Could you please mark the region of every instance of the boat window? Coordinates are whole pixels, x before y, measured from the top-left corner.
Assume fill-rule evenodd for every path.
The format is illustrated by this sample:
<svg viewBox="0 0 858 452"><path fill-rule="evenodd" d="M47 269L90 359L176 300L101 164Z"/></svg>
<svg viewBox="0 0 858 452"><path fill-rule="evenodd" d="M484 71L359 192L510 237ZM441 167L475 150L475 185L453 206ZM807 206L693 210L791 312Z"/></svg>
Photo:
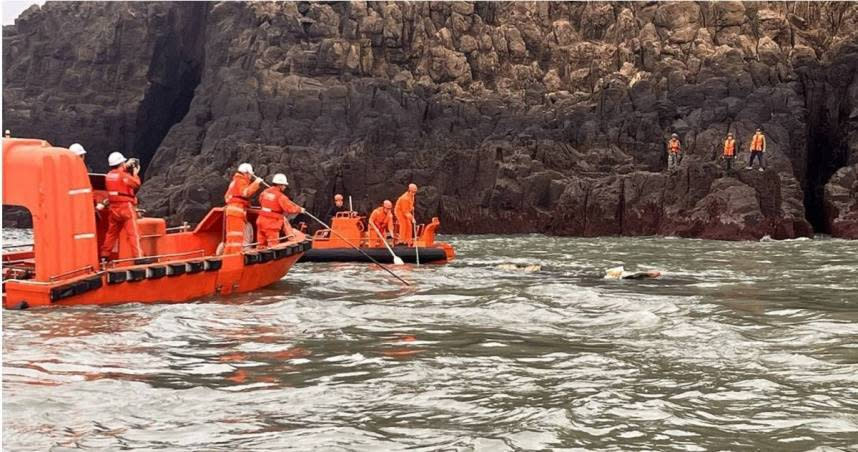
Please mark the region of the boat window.
<svg viewBox="0 0 858 452"><path fill-rule="evenodd" d="M3 204L2 209L2 225L4 229L3 233L4 245L7 240L5 228L32 229L33 226L31 213L27 208L20 206Z"/></svg>
<svg viewBox="0 0 858 452"><path fill-rule="evenodd" d="M35 265L33 247L33 240L32 217L30 211L24 207L12 205L2 205L2 211L3 215L2 244L3 251L2 256L2 279L31 279L35 273Z"/></svg>

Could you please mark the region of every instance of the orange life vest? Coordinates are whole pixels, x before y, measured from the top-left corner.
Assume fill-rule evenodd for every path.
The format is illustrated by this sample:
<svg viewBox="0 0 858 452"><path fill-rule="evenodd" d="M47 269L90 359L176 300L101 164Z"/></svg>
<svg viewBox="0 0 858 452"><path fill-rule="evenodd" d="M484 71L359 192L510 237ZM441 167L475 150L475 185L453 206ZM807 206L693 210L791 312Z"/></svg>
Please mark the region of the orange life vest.
<svg viewBox="0 0 858 452"><path fill-rule="evenodd" d="M135 195L135 190L141 186L140 178L128 172L124 167L121 166L108 172L105 178L105 187L108 193L108 199L111 204L128 203L137 204L137 199Z"/></svg>
<svg viewBox="0 0 858 452"><path fill-rule="evenodd" d="M259 198L260 207L261 207L260 215L272 218L282 218L284 213L296 214L301 212L301 208L296 205L276 187L270 187L263 191Z"/></svg>
<svg viewBox="0 0 858 452"><path fill-rule="evenodd" d="M228 204L238 205L245 208L250 206L250 198L254 193L248 193L247 188L251 185L250 177L242 173L236 173L227 190L225 196L225 202Z"/></svg>
<svg viewBox="0 0 858 452"><path fill-rule="evenodd" d="M669 141L668 145L668 149L670 153L677 154L680 152L680 141L677 139L673 138Z"/></svg>
<svg viewBox="0 0 858 452"><path fill-rule="evenodd" d="M735 151L735 140L733 139L727 139L724 143L724 147L723 154L726 156L733 156Z"/></svg>
<svg viewBox="0 0 858 452"><path fill-rule="evenodd" d="M762 133L755 133L752 139L751 148L752 151L764 151L765 138Z"/></svg>

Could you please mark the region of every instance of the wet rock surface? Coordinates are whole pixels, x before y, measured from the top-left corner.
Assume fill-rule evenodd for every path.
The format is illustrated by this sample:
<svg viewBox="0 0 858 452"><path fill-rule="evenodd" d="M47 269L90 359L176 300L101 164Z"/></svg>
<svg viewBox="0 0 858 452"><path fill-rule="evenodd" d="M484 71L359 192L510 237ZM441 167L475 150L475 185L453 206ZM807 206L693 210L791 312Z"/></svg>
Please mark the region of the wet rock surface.
<svg viewBox="0 0 858 452"><path fill-rule="evenodd" d="M334 192L349 195L362 212L399 195L410 181L419 184L418 218L440 217L444 232L542 232L567 235L672 235L723 239L790 238L818 231L854 238L858 229L855 179L858 137L858 8L849 3L466 3L220 3L48 4L25 13L14 26L4 27L4 120L19 135L40 136L58 144L84 143L97 170L110 150L141 156L147 165L141 197L150 214L167 216L174 221L198 221L210 207L220 205L231 173L239 161L250 161L263 177L282 171L290 177L292 198L318 214L325 211ZM744 170L750 137L757 126L767 133L766 172ZM680 135L686 155L676 171L666 171L665 141L673 131ZM718 159L721 141L729 129L737 136L739 155L729 174ZM52 24L70 23L57 32Z"/></svg>

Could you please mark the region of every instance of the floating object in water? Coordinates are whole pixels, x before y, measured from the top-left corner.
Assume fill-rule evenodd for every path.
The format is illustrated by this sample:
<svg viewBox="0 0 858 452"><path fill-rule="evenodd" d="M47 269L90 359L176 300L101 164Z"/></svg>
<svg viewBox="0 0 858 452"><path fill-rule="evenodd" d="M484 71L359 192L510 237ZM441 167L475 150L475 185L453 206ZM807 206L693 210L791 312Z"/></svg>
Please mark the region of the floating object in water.
<svg viewBox="0 0 858 452"><path fill-rule="evenodd" d="M537 272L541 271L541 265L535 264L525 264L509 263L497 265L497 268L502 270L517 271L521 271L525 273L530 273Z"/></svg>
<svg viewBox="0 0 858 452"><path fill-rule="evenodd" d="M392 248L393 254L384 246L370 246L369 233L366 228L363 217L357 216L350 212L338 212L331 222L330 228L317 231L313 238L313 247L305 253L299 262L372 262L367 256L381 263L394 263L393 255L408 263L416 263L419 255L420 263L446 263L455 258L454 249L449 243L435 242L435 232L440 223L435 217L431 223L423 226L415 243L419 250L412 246L396 246ZM349 244L359 244L360 250L353 249Z"/></svg>
<svg viewBox="0 0 858 452"><path fill-rule="evenodd" d="M3 203L25 207L33 217L33 248L3 253L3 305L7 308L39 307L56 305L113 304L128 302L184 302L208 296L252 291L280 280L311 245L304 234L296 231L292 239L263 250L249 249L219 256L216 251L223 238L224 213L222 208L214 208L193 230L188 225L168 229L163 218L136 218L136 226L140 233L143 258L132 256L129 237L121 232L116 259L104 267L99 263L98 248L106 233L106 222L97 221L95 204L108 196L105 190L105 175L88 174L83 161L67 149L54 147L44 140L3 138L3 172L4 184ZM254 224L259 209L247 209L247 222Z"/></svg>
<svg viewBox="0 0 858 452"><path fill-rule="evenodd" d="M603 279L655 279L661 277L662 273L656 270L652 270L639 272L626 272L623 266L608 269Z"/></svg>

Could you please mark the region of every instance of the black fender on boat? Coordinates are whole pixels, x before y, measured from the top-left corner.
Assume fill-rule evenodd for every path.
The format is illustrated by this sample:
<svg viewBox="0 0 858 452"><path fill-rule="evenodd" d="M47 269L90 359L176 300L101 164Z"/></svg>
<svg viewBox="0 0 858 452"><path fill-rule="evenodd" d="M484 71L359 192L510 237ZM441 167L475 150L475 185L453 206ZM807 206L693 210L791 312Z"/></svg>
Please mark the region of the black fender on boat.
<svg viewBox="0 0 858 452"><path fill-rule="evenodd" d="M204 262L200 261L191 261L187 263L187 270L186 272L190 274L198 273L204 270Z"/></svg>
<svg viewBox="0 0 858 452"><path fill-rule="evenodd" d="M216 271L222 268L222 260L217 258L212 258L210 259L206 259L204 266L205 267L205 271Z"/></svg>
<svg viewBox="0 0 858 452"><path fill-rule="evenodd" d="M107 280L108 284L115 284L125 282L127 279L127 272L123 271L109 271L107 274Z"/></svg>
<svg viewBox="0 0 858 452"><path fill-rule="evenodd" d="M186 271L186 265L183 261L182 263L171 263L167 264L168 269L167 274L169 276L176 276L184 274Z"/></svg>

